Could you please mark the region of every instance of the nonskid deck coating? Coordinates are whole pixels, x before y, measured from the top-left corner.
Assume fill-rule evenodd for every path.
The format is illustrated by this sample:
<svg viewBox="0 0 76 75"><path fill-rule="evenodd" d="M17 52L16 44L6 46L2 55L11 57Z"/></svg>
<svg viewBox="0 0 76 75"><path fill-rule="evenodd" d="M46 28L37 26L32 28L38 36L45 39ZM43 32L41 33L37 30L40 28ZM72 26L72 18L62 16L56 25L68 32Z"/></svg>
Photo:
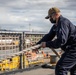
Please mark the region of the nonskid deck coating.
<svg viewBox="0 0 76 75"><path fill-rule="evenodd" d="M13 75L55 75L55 71L54 73L55 69L51 69L47 68L48 69L44 68L45 69L41 68L37 68L39 69L36 69L28 71L20 72Z"/></svg>

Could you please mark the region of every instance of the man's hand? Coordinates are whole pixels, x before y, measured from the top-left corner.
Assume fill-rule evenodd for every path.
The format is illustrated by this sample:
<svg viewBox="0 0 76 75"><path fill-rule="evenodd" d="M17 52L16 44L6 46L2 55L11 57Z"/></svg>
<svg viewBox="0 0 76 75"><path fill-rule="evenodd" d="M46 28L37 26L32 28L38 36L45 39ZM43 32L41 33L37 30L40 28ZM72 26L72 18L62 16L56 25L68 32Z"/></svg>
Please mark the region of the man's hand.
<svg viewBox="0 0 76 75"><path fill-rule="evenodd" d="M46 47L46 42L41 42L41 47L44 48Z"/></svg>

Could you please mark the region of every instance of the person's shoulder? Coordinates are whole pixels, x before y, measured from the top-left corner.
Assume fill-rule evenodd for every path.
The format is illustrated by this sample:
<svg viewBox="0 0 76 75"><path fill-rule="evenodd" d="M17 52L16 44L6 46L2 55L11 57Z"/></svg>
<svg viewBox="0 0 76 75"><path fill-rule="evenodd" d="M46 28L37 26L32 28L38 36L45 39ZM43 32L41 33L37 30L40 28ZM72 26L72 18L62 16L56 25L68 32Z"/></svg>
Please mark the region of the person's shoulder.
<svg viewBox="0 0 76 75"><path fill-rule="evenodd" d="M66 26L65 25L69 27L74 27L76 25L73 25L71 21L68 19L62 16L60 16L60 23L59 21L60 25Z"/></svg>
<svg viewBox="0 0 76 75"><path fill-rule="evenodd" d="M64 24L68 24L72 22L69 20L69 19L62 16L60 16L60 22Z"/></svg>
<svg viewBox="0 0 76 75"><path fill-rule="evenodd" d="M70 22L70 20L68 18L64 17L61 15L60 17L60 21L63 22Z"/></svg>

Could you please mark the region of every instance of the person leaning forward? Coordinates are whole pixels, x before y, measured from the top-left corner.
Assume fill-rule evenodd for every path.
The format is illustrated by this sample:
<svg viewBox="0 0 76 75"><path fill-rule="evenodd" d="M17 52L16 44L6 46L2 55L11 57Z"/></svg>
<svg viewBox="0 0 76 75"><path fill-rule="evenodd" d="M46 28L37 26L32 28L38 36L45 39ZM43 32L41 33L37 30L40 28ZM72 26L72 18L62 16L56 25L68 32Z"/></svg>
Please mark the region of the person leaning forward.
<svg viewBox="0 0 76 75"><path fill-rule="evenodd" d="M71 22L71 21L61 15L60 9L56 7L51 7L53 8L50 8L48 12L48 16L45 17L45 18L50 20L50 22L54 24L48 34L47 34L36 44L41 44L41 47L46 48L44 47L55 48L62 48L60 49L64 50L64 52L59 60L56 65L55 71L55 75L67 75L67 73L69 70L71 75L76 75L76 28ZM56 35L57 37L57 39L53 40L52 40Z"/></svg>

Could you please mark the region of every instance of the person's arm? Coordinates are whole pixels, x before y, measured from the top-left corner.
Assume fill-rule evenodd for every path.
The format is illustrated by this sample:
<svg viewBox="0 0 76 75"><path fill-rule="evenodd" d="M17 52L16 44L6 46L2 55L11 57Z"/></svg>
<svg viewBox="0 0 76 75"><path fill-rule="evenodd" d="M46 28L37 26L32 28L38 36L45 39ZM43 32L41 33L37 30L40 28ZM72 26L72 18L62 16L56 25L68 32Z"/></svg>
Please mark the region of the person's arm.
<svg viewBox="0 0 76 75"><path fill-rule="evenodd" d="M69 31L68 22L66 21L62 21L64 22L60 22L59 26L60 24L60 26L57 37L58 38L53 41L50 41L46 42L46 47L55 48L59 48L64 45L65 45L68 39Z"/></svg>
<svg viewBox="0 0 76 75"><path fill-rule="evenodd" d="M39 44L42 42L46 42L52 40L55 36L56 32L55 34L55 31L52 30L55 29L55 25L53 25L53 26L48 34L47 34L38 42L36 43Z"/></svg>

